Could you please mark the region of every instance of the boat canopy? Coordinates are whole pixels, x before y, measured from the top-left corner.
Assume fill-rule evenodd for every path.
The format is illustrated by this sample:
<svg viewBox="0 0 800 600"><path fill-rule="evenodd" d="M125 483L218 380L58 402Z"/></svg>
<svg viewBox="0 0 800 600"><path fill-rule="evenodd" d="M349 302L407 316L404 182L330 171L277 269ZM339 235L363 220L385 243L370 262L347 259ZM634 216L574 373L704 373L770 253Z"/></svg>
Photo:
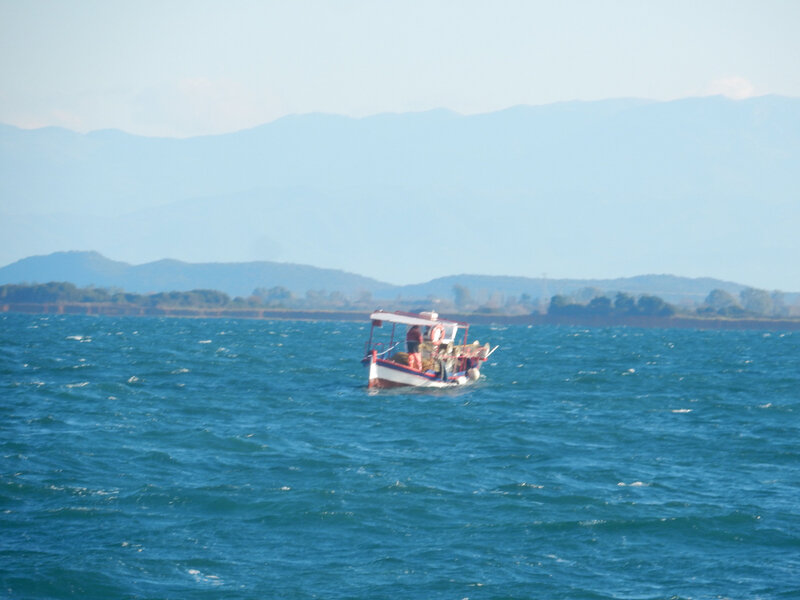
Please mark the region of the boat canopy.
<svg viewBox="0 0 800 600"><path fill-rule="evenodd" d="M391 312L379 310L372 313L370 317L372 321L382 321L407 325L431 326L436 324L440 324L446 327L466 327L468 324L459 322L436 318L425 316L422 314L415 314L399 312Z"/></svg>

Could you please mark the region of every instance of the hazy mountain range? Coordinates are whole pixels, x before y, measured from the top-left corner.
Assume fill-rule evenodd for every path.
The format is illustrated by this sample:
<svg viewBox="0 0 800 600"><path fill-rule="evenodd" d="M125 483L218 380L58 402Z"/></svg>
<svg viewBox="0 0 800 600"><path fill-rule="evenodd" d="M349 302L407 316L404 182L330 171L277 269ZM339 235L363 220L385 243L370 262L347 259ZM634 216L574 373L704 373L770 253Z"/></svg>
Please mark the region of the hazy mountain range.
<svg viewBox="0 0 800 600"><path fill-rule="evenodd" d="M248 296L257 288L285 287L301 298L308 290L338 291L353 299L368 291L375 300L401 298L426 300L430 296L449 299L454 297L454 285L466 287L477 301L495 294L518 297L526 293L533 298L548 298L556 294L571 294L589 286L607 292L623 291L634 295L653 294L671 302L702 302L712 289L722 289L737 295L745 286L740 284L707 278L694 279L667 275L649 275L607 280L574 280L475 275L454 275L412 285L398 286L342 271L300 265L269 262L192 264L174 260L164 260L138 265L111 260L95 252L62 252L44 256L29 257L0 269L0 283L44 283L52 281L67 281L80 286L116 287L131 292L143 293L211 289L223 291L232 296ZM793 303L797 294L790 294L786 299Z"/></svg>
<svg viewBox="0 0 800 600"><path fill-rule="evenodd" d="M181 139L146 138L109 130L82 134L55 128L26 130L0 125L0 264L61 250L94 250L137 265L169 257L194 263L270 261L319 265L396 283L425 281L454 273L612 277L654 272L717 277L763 288L800 289L800 269L793 265L800 254L800 176L800 100L769 96L740 101L714 97L658 102L631 99L521 107L483 115L464 116L445 111L353 118L316 114L288 117L253 129L223 135Z"/></svg>

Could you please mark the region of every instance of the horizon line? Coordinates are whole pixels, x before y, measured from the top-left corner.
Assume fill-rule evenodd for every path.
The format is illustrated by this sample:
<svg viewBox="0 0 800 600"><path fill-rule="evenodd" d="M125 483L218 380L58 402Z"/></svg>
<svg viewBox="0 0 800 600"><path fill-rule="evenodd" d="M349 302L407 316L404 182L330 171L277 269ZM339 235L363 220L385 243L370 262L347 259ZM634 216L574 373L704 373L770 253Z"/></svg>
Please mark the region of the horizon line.
<svg viewBox="0 0 800 600"><path fill-rule="evenodd" d="M86 130L74 129L61 125L46 125L26 126L0 120L0 125L28 132L48 130L60 130L84 136L105 133L120 133L130 136L151 139L184 140L224 136L249 131L273 124L285 119L313 116L337 117L354 121L358 121L387 116L418 115L439 112L446 112L458 117L467 118L495 114L520 108L539 108L572 104L588 104L621 101L636 101L652 104L662 104L701 99L722 99L732 102L743 102L768 98L782 98L800 101L800 97L772 93L758 94L741 98L720 93L685 96L662 100L642 97L630 96L611 97L591 100L575 99L535 104L512 104L493 110L470 112L462 112L443 106L419 110L399 111L381 111L359 115L331 112L320 110L283 114L272 119L247 127L216 133L202 133L182 136L178 135L154 135L138 133L115 127L106 127Z"/></svg>

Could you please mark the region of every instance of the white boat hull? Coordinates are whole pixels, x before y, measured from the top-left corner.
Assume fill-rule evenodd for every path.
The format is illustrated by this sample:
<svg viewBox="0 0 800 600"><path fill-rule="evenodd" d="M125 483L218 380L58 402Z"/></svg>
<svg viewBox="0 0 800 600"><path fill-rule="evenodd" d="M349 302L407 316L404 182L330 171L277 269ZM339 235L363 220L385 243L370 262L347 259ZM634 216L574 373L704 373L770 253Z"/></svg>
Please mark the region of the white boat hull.
<svg viewBox="0 0 800 600"><path fill-rule="evenodd" d="M462 373L456 374L443 380L440 375L432 372L422 372L392 361L372 358L369 365L369 380L368 387L373 388L386 388L406 386L432 388L443 388L461 386L473 383L479 378L479 374L476 370L471 378Z"/></svg>

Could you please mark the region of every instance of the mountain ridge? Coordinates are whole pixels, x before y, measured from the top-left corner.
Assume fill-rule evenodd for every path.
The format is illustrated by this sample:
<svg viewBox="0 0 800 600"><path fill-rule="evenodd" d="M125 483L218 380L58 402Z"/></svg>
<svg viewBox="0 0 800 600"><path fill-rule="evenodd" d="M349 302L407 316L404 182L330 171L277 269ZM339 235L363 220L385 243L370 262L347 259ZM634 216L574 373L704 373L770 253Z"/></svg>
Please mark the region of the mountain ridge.
<svg viewBox="0 0 800 600"><path fill-rule="evenodd" d="M714 274L725 280L745 279L758 287L800 288L797 271L787 266L800 252L796 223L800 221L800 182L794 173L800 161L800 99L769 96L736 101L720 97L691 98L666 102L626 99L517 107L473 116L439 111L351 117L320 114L296 115L238 132L184 139L146 138L112 130L82 134L55 129L29 130L0 128L0 264L68 248L99 251L137 264L169 256L189 262L268 260L340 269L398 283L431 279L468 268L475 273L559 273L574 277L587 272L603 277L644 272Z"/></svg>
<svg viewBox="0 0 800 600"><path fill-rule="evenodd" d="M435 297L452 299L455 286L462 286L477 300L488 300L494 294L517 297L526 294L532 298L547 299L556 294L574 294L586 288L594 288L604 293L623 292L636 295L647 294L656 295L670 302L701 303L712 289L721 289L736 295L748 285L711 278L693 278L664 274L641 275L611 279L564 279L462 274L436 278L416 284L394 285L349 272L303 265L257 261L245 263L189 263L171 258L137 265L110 259L95 251L69 251L25 258L0 268L0 284L45 283L52 281L65 281L76 285L117 288L136 293L147 293L212 289L224 292L232 296L248 297L257 288L265 289L282 287L299 296L311 291L337 292L354 297L368 292L375 300L401 298L420 300Z"/></svg>

